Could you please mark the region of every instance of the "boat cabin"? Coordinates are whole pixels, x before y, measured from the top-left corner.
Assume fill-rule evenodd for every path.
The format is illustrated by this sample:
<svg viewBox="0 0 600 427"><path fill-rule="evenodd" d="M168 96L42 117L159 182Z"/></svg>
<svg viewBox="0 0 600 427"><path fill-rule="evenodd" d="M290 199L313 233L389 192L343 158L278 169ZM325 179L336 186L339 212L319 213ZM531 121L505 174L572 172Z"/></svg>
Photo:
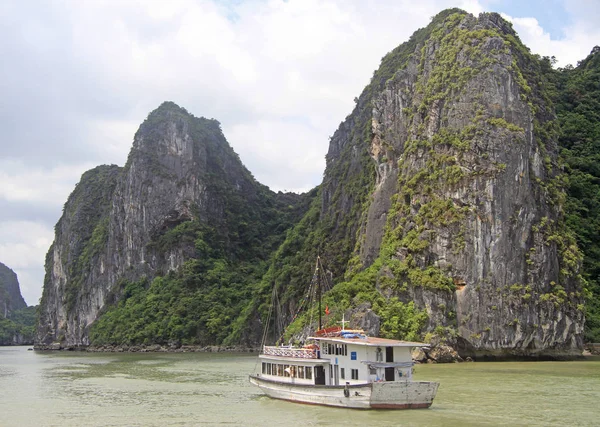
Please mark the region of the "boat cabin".
<svg viewBox="0 0 600 427"><path fill-rule="evenodd" d="M311 338L315 344L301 348L287 347L265 347L261 357L262 367L262 378L298 384L335 386L349 384L361 384L384 381L410 381L412 377L412 363L411 349L415 347L427 346L427 344L369 337L350 331L343 331L337 336L319 336Z"/></svg>

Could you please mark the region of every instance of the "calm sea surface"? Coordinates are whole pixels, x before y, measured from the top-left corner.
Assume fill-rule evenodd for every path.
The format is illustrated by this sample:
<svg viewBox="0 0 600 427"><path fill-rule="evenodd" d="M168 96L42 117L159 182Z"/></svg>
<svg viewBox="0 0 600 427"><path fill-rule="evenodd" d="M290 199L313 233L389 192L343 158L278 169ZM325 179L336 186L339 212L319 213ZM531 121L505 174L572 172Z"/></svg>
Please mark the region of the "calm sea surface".
<svg viewBox="0 0 600 427"><path fill-rule="evenodd" d="M371 411L349 410L303 405L268 399L249 383L246 376L254 370L257 359L255 355L197 353L193 354L127 354L43 353L27 351L27 347L0 347L0 426L190 426L203 425L286 426L340 425L351 426L499 426L600 426L600 357L574 362L544 362L472 363L416 366L415 379L440 381L441 386L431 409L396 411Z"/></svg>

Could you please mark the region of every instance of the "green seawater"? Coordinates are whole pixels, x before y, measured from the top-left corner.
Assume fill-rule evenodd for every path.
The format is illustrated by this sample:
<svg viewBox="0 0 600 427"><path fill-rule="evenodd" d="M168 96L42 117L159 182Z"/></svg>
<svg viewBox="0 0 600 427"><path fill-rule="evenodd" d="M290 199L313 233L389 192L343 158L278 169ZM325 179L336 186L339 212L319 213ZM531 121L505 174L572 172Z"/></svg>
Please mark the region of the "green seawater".
<svg viewBox="0 0 600 427"><path fill-rule="evenodd" d="M27 347L0 347L0 426L214 426L224 425L247 426L493 426L600 426L600 357L571 362L485 362L416 366L415 379L439 381L441 385L433 405L429 409L394 411L384 410L372 411L350 410L304 405L270 399L248 382L248 374L254 371L257 361L256 355L213 353L179 354L107 354L66 352L46 353L27 351Z"/></svg>

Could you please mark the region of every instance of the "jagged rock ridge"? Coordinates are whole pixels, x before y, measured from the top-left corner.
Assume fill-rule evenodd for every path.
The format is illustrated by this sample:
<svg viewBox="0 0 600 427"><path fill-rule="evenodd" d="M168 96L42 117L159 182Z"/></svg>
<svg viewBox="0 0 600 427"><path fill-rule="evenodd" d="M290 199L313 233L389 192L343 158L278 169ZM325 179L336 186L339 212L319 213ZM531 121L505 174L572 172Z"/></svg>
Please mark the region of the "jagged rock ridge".
<svg viewBox="0 0 600 427"><path fill-rule="evenodd" d="M482 14L478 19L469 15L457 14L447 17L444 26L436 29L409 61L405 69L398 71L374 102L371 153L378 166L378 178L367 220L365 244L361 249L361 259L368 266L372 252L382 254L381 244L387 244L380 275L395 282L387 291L426 310L429 318L427 329L446 326L463 353L477 355L569 355L581 352L583 331L582 290L578 276L579 254L564 225L561 202L564 195L557 158L556 119L536 77L540 78L539 65L522 47L510 25L497 14ZM388 232L383 234L380 226L370 227L383 210L387 216Z"/></svg>
<svg viewBox="0 0 600 427"><path fill-rule="evenodd" d="M538 60L523 46L510 24L496 14L483 13L477 18L457 9L441 12L428 27L417 31L410 40L387 55L350 114L331 139L321 196L320 216L312 225L323 237L316 242L301 238L284 243L310 251L319 246L326 257L334 258L332 273L339 284L328 302L339 313L354 314L358 326L370 310L380 317L379 325L369 314L369 332L396 337L423 337L426 333L441 336L466 356L517 357L570 357L581 353L583 326L583 290L579 273L581 257L570 231L566 230L563 211L564 182L557 156L557 125ZM275 281L280 294L291 294L285 280ZM302 256L282 256L273 263L280 266ZM363 177L369 197L364 197L365 187L347 185ZM294 304L290 299L285 320L292 320ZM342 237L337 231L350 228L357 233ZM340 256L334 248L350 248Z"/></svg>
<svg viewBox="0 0 600 427"><path fill-rule="evenodd" d="M47 256L46 277L41 305L37 341L42 346L58 341L67 346L89 345L89 328L104 310L120 300L126 284L178 272L187 261L197 258L200 251L210 250L224 252L237 261L253 260L257 264L265 255L259 252L264 246L278 242L270 236L286 231L273 225L273 219L284 215L272 205L284 205L292 211L301 197L295 195L275 194L256 182L227 143L216 120L197 118L171 102L167 102L151 113L137 132L127 163L122 169L116 166L101 166L85 173L66 204L63 215L56 227L56 239ZM218 235L206 246L200 237L207 229L218 230Z"/></svg>

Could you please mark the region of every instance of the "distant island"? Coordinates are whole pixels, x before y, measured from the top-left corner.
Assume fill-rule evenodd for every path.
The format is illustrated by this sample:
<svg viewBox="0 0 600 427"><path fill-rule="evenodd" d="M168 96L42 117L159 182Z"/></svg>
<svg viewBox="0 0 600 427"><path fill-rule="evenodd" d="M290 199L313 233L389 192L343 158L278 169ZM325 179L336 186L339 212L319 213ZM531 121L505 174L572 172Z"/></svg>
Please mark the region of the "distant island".
<svg viewBox="0 0 600 427"><path fill-rule="evenodd" d="M18 280L16 273L4 264L0 262L0 345L20 345L33 344L34 340L36 320L36 307L27 307L26 303L22 297Z"/></svg>

